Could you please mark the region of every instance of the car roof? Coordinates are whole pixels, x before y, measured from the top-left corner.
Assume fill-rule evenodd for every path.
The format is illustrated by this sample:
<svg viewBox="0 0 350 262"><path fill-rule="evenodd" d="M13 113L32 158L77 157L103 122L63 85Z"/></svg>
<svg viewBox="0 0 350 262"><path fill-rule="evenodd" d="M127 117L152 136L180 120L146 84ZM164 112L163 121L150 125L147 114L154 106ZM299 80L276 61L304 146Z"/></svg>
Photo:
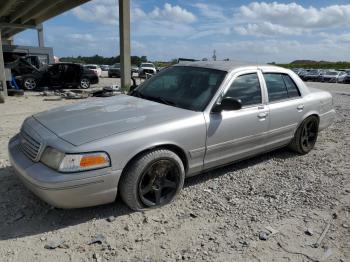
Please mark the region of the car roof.
<svg viewBox="0 0 350 262"><path fill-rule="evenodd" d="M250 62L236 61L198 61L196 62L183 62L179 64L174 65L177 66L182 66L199 67L213 69L230 72L230 71L243 67L249 67L253 66L258 67L259 65ZM265 65L260 65L262 66L267 66Z"/></svg>

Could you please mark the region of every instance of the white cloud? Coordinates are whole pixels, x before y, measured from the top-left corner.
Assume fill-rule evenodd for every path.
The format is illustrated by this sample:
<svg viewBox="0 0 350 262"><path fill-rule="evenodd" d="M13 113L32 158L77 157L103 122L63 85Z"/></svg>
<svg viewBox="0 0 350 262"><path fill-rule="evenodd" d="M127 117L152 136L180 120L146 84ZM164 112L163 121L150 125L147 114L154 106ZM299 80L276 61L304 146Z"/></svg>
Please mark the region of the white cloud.
<svg viewBox="0 0 350 262"><path fill-rule="evenodd" d="M100 1L92 2L90 4L73 9L73 14L79 19L83 21L90 22L96 22L109 25L114 25L118 24L119 12L118 6L115 1L107 0ZM178 23L191 23L196 20L196 16L192 13L181 7L177 5L172 5L166 2L162 9L155 7L152 12L147 13L137 6L133 6L131 10L131 16L133 22L143 21L144 19L151 20L155 20L170 21Z"/></svg>
<svg viewBox="0 0 350 262"><path fill-rule="evenodd" d="M197 7L201 15L205 17L205 18L217 20L227 20L226 15L225 17L224 10L220 6L204 4L205 3L197 3L192 6Z"/></svg>
<svg viewBox="0 0 350 262"><path fill-rule="evenodd" d="M158 8L160 7L155 7L152 11L148 13L144 12L141 8L137 7L132 10L132 15L136 22L137 21L139 20L141 22L145 20L168 21L182 24L191 23L195 21L196 21L196 16L192 13L181 7L177 5L172 6L171 4L167 3L165 3L163 9Z"/></svg>
<svg viewBox="0 0 350 262"><path fill-rule="evenodd" d="M350 33L337 34L329 33L325 33L323 32L318 35L321 37L322 37L322 41L326 43L332 43L336 45L339 44L350 44Z"/></svg>
<svg viewBox="0 0 350 262"><path fill-rule="evenodd" d="M118 6L115 1L111 0L101 0L97 2L92 2L86 5L77 7L72 10L73 14L79 19L86 22L95 22L103 24L112 25L118 25L119 10Z"/></svg>
<svg viewBox="0 0 350 262"><path fill-rule="evenodd" d="M245 25L235 27L235 30L238 34L243 35L266 36L273 37L280 35L300 35L309 32L309 30L301 28L291 28L275 24L273 24L269 22L264 22L260 23L252 23L254 24L249 23Z"/></svg>
<svg viewBox="0 0 350 262"><path fill-rule="evenodd" d="M321 8L307 6L297 3L277 3L255 2L233 9L234 4L220 5L214 1L210 2L201 0L191 1L178 1L177 5L158 1L134 0L131 7L132 31L132 55L146 55L151 59L162 59L166 60L178 57L188 57L200 59L204 57L211 57L212 51L216 48L219 59L226 58L262 62L287 62L297 59L335 60L350 60L350 5L331 5ZM77 29L71 26L69 30L50 30L48 45L52 45L60 52L73 55L86 54L117 55L119 50L118 33L118 7L115 0L95 0L73 10L73 15L83 21L90 22L89 26Z"/></svg>
<svg viewBox="0 0 350 262"><path fill-rule="evenodd" d="M322 8L308 7L306 8L296 3L291 3L287 4L274 2L273 3L259 2L254 2L248 5L244 5L240 7L238 12L235 17L240 20L252 22L253 21L265 21L273 24L290 27L314 28L337 27L343 26L350 27L350 5L332 5Z"/></svg>

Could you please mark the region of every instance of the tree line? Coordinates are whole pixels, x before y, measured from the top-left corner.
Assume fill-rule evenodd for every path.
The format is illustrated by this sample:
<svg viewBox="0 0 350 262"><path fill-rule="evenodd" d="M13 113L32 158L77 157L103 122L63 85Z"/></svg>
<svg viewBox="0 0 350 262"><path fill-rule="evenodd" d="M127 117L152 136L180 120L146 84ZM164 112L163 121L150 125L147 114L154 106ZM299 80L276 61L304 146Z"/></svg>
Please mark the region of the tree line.
<svg viewBox="0 0 350 262"><path fill-rule="evenodd" d="M276 64L276 65L287 68L296 68L315 69L337 69L335 70L342 69L350 69L350 62L338 62L318 61L307 61L300 60L302 61L297 61L287 64Z"/></svg>
<svg viewBox="0 0 350 262"><path fill-rule="evenodd" d="M90 64L107 65L111 65L116 63L120 63L120 56L110 57L104 57L99 55L95 55L93 56L80 56L74 57L72 56L59 58L60 62L69 62L85 64ZM139 66L142 62L147 62L147 56L131 56L131 64Z"/></svg>

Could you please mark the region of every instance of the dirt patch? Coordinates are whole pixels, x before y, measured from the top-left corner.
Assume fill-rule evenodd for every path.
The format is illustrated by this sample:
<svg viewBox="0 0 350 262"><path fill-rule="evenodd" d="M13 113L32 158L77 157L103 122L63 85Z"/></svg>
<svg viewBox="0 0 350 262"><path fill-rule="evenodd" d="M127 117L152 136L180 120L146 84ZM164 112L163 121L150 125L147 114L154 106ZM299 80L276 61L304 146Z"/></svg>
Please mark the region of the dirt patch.
<svg viewBox="0 0 350 262"><path fill-rule="evenodd" d="M349 261L350 257L350 150L350 96L341 95L350 91L350 85L310 83L333 93L337 117L334 124L320 134L316 147L312 152L304 156L299 156L284 149L279 150L187 179L182 193L174 203L157 210L136 213L131 211L119 200L115 203L98 207L75 210L60 210L52 208L30 193L13 175L13 171L8 161L7 145L9 138L16 133L25 117L39 111L77 101L66 100L58 101L45 101L34 93L29 93L24 97L10 97L6 104L0 104L0 204L0 256L2 261L171 261L179 260L204 261ZM315 246L328 224L329 226L319 246Z"/></svg>

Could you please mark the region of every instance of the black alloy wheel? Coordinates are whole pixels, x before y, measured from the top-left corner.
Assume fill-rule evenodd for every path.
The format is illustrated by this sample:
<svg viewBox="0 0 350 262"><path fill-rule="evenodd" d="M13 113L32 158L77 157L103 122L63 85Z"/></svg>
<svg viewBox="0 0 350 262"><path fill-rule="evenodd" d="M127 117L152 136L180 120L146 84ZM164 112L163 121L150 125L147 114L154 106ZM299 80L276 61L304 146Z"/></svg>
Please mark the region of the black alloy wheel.
<svg viewBox="0 0 350 262"><path fill-rule="evenodd" d="M152 163L146 168L141 177L139 182L138 191L140 199L144 205L149 207L156 206L161 206L166 204L170 202L174 197L179 187L180 183L180 170L176 164L170 159L158 159Z"/></svg>
<svg viewBox="0 0 350 262"><path fill-rule="evenodd" d="M304 123L301 134L301 145L304 151L309 151L313 148L315 144L317 139L318 127L318 123L314 118L310 118Z"/></svg>
<svg viewBox="0 0 350 262"><path fill-rule="evenodd" d="M318 134L319 124L319 120L317 116L312 115L312 116L307 117L300 125L297 130L294 137L290 143L289 148L296 152L300 154L306 154L310 152L314 147L317 140Z"/></svg>
<svg viewBox="0 0 350 262"><path fill-rule="evenodd" d="M157 208L166 205L173 201L180 192L184 184L185 174L185 169L184 164L178 155L172 151L164 148L160 148L145 152L134 158L125 168L119 182L119 192L122 199L132 210L141 211Z"/></svg>

